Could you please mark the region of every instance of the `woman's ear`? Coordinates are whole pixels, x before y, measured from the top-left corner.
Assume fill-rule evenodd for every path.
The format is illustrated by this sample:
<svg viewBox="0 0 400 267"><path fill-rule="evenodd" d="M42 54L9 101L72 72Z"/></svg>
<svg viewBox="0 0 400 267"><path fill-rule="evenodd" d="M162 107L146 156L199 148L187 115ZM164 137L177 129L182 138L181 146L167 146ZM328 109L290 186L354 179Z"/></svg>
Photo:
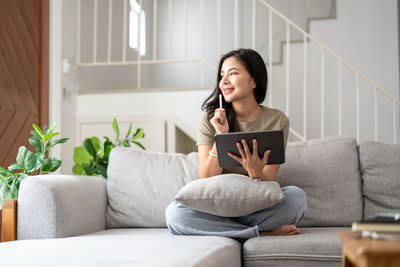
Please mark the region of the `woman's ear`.
<svg viewBox="0 0 400 267"><path fill-rule="evenodd" d="M252 84L253 89L256 88L256 83L252 77L251 85Z"/></svg>

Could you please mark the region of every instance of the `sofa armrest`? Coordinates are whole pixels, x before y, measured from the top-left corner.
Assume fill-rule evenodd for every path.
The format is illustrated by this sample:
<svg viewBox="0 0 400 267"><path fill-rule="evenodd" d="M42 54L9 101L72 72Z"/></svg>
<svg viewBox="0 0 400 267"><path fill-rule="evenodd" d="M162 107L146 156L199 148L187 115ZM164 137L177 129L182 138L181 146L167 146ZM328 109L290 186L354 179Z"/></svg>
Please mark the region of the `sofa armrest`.
<svg viewBox="0 0 400 267"><path fill-rule="evenodd" d="M107 203L106 180L98 177L66 175L48 175L50 174L29 177L23 180L20 187L18 199L17 234L17 239L32 239L55 238L67 237L81 235L99 231L106 229L106 217Z"/></svg>

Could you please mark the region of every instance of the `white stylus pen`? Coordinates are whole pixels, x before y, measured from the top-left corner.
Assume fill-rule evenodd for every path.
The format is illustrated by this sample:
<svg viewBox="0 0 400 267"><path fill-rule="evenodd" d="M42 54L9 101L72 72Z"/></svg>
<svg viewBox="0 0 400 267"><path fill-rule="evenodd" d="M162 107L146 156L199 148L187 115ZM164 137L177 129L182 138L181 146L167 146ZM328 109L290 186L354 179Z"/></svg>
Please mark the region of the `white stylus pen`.
<svg viewBox="0 0 400 267"><path fill-rule="evenodd" d="M222 94L219 94L219 107L222 108Z"/></svg>

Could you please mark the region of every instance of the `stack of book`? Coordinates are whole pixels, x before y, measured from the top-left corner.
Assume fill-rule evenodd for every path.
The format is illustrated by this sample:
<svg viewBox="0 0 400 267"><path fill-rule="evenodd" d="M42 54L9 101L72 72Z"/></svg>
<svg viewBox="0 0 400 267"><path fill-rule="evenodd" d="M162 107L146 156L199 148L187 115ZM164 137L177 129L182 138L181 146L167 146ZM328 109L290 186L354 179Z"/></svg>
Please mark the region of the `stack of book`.
<svg viewBox="0 0 400 267"><path fill-rule="evenodd" d="M352 225L352 231L362 232L362 237L368 238L388 240L400 240L400 213L395 214L377 214L375 218L370 219L358 222L354 222Z"/></svg>

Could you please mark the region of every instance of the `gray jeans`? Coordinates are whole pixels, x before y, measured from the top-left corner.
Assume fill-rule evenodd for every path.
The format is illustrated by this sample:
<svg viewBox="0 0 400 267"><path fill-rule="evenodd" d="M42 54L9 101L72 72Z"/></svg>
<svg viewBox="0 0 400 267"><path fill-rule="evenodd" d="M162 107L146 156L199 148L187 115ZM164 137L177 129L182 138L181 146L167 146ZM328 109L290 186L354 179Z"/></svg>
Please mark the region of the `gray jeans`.
<svg viewBox="0 0 400 267"><path fill-rule="evenodd" d="M231 218L227 217L222 217L193 210L182 205L176 201L170 203L166 210L166 219L167 225L171 233L177 235L209 235L230 237L234 238L245 239L258 236L260 231L271 231L282 225L294 224L296 225L301 221L305 214L307 207L307 202L306 195L303 190L295 186L289 186L282 188L286 198L284 201L277 204L272 207L264 209L249 215Z"/></svg>

